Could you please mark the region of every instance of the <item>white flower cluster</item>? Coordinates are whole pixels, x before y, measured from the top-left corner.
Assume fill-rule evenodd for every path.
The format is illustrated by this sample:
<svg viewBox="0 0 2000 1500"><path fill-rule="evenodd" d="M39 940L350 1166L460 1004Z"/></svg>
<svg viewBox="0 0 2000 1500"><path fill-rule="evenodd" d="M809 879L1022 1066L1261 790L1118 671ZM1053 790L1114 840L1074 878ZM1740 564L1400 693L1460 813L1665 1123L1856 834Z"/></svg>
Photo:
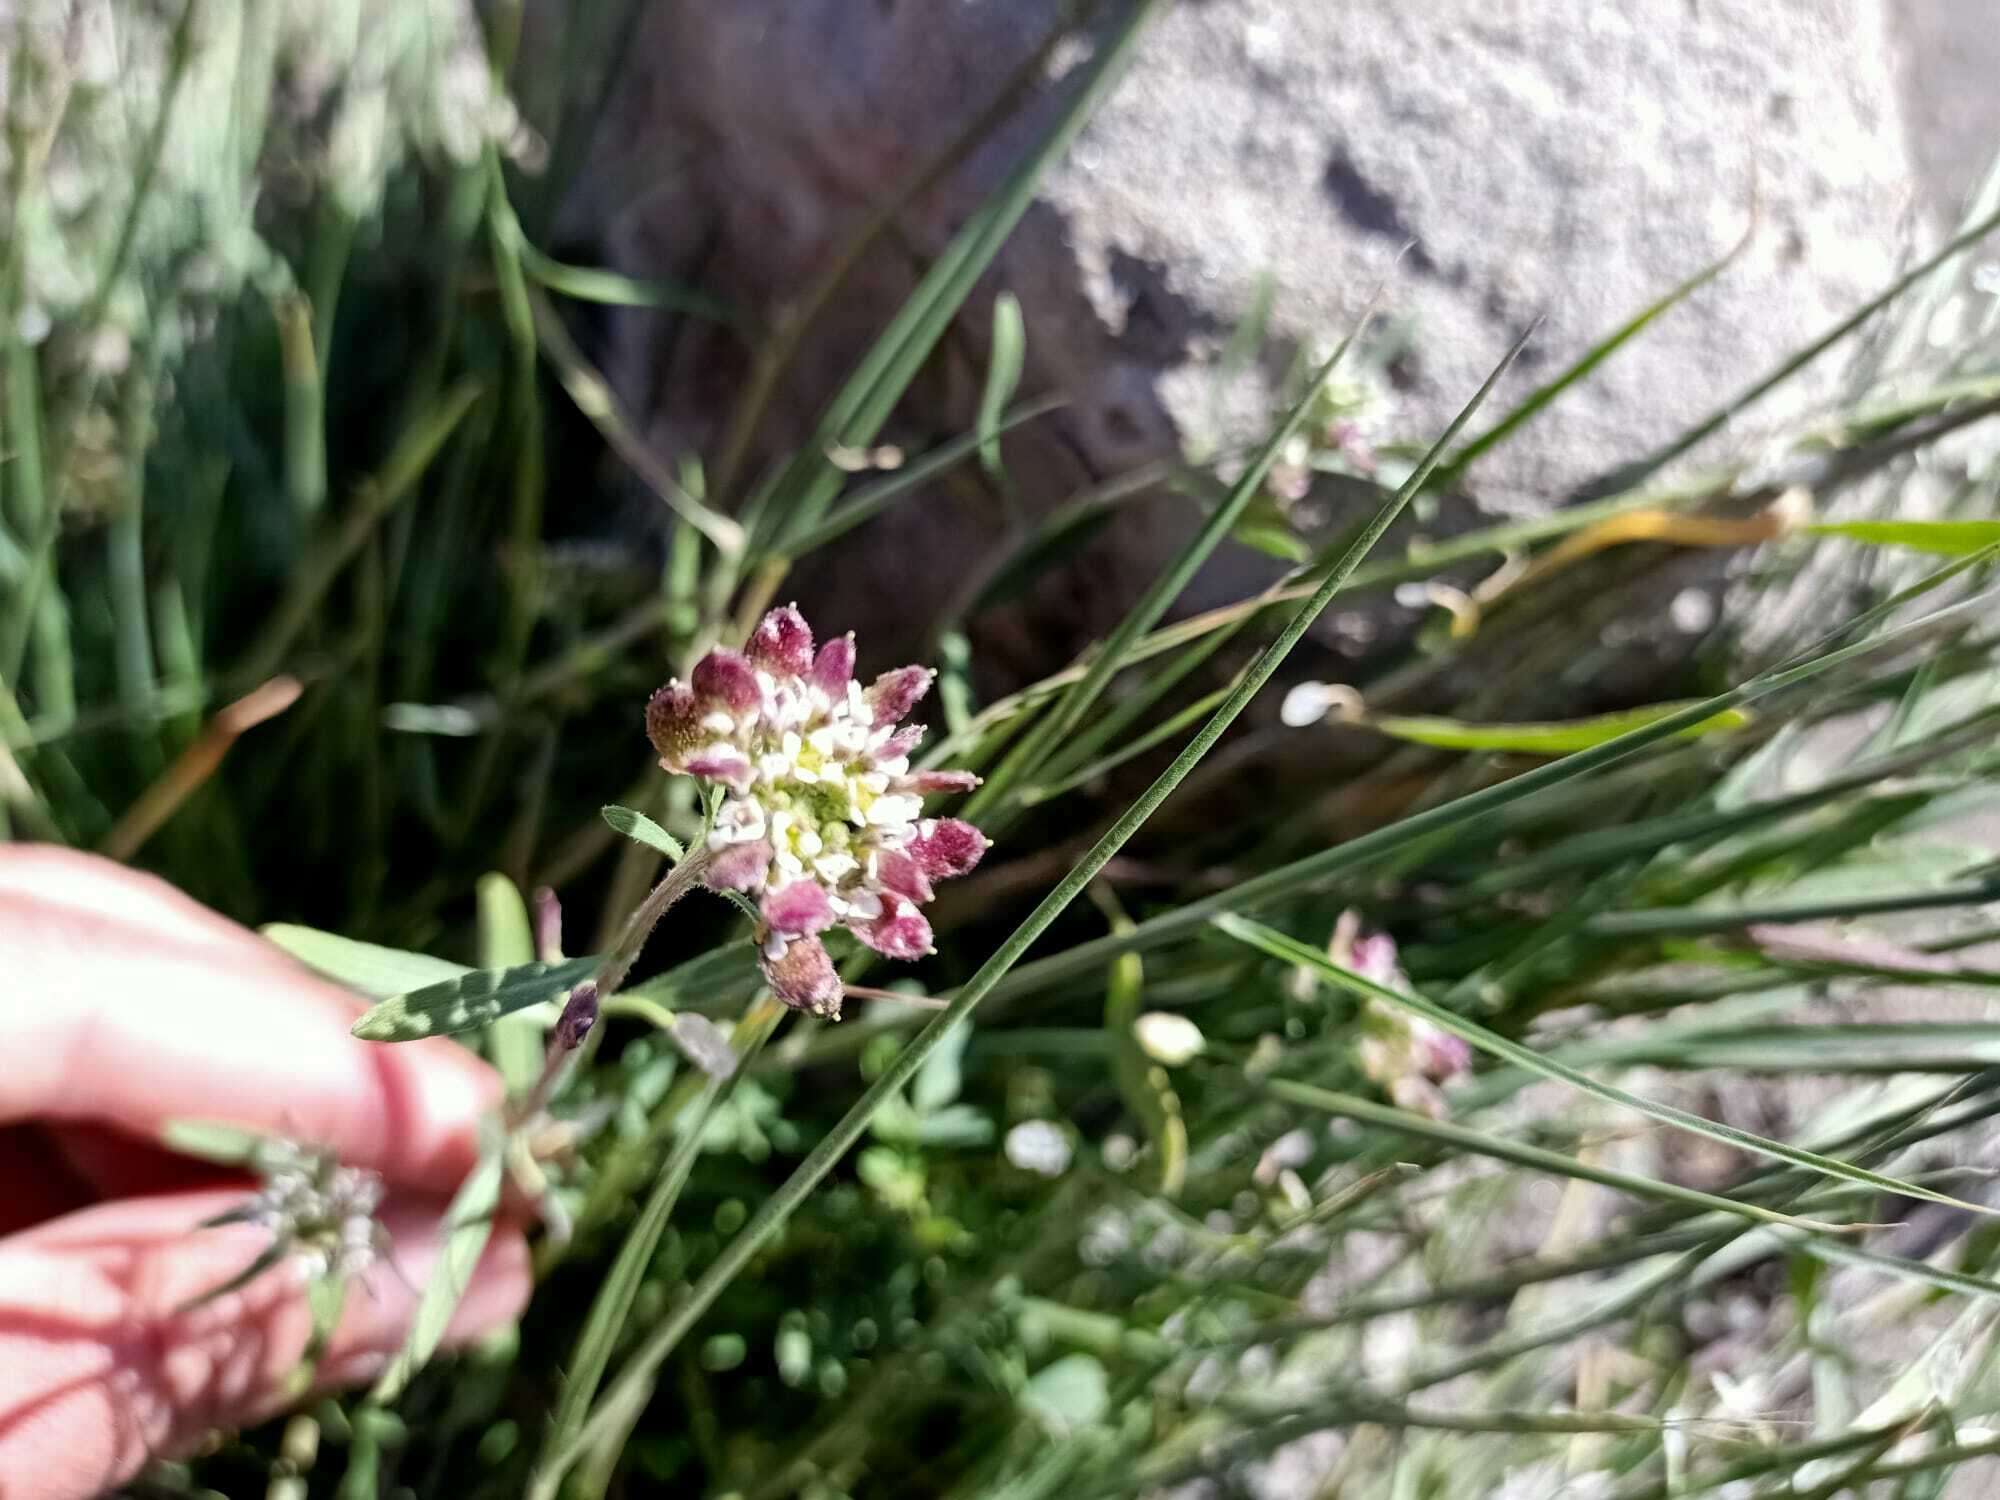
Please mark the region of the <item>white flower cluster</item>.
<svg viewBox="0 0 2000 1500"><path fill-rule="evenodd" d="M385 1238L375 1216L385 1194L381 1177L366 1169L338 1164L330 1155L279 1145L262 1152L263 1185L252 1200L228 1219L257 1225L291 1247L289 1258L310 1277L350 1276L368 1268L381 1253Z"/></svg>
<svg viewBox="0 0 2000 1500"><path fill-rule="evenodd" d="M885 673L866 689L855 680L852 638L839 636L815 650L811 631L795 607L769 612L741 653L717 649L697 663L687 683L671 682L648 703L648 731L666 769L713 781L726 790L709 835L709 885L761 897L763 967L776 992L790 1003L823 1015L837 1015L841 988L817 934L839 924L885 956L910 960L931 951L931 929L919 909L933 897L933 881L970 871L986 848L986 839L964 821L923 817L926 794L970 789L978 778L958 771L911 771L909 756L924 731L900 723L928 687L933 673L917 666Z"/></svg>

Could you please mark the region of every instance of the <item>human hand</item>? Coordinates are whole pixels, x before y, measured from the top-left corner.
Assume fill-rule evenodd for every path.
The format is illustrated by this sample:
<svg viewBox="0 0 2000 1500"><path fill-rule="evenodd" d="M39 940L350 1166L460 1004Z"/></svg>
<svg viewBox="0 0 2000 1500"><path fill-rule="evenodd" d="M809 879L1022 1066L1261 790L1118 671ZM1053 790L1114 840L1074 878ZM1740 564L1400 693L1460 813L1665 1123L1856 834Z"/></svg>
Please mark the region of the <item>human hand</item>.
<svg viewBox="0 0 2000 1500"><path fill-rule="evenodd" d="M384 1176L392 1264L376 1263L352 1290L317 1373L328 1386L366 1381L398 1349L438 1251L445 1201L476 1160L476 1122L499 1100L498 1078L468 1052L442 1040L380 1048L350 1037L356 999L304 972L277 950L156 881L91 857L42 846L0 846L0 1500L82 1500L133 1475L149 1458L187 1450L211 1429L247 1424L281 1409L312 1325L297 1270L286 1265L194 1308L186 1304L237 1276L269 1243L269 1233L246 1225L197 1230L198 1223L245 1201L249 1190L218 1168L172 1155L158 1145L164 1125L180 1118L217 1121L323 1148ZM527 1253L519 1230L498 1225L446 1338L458 1344L514 1320L528 1297Z"/></svg>

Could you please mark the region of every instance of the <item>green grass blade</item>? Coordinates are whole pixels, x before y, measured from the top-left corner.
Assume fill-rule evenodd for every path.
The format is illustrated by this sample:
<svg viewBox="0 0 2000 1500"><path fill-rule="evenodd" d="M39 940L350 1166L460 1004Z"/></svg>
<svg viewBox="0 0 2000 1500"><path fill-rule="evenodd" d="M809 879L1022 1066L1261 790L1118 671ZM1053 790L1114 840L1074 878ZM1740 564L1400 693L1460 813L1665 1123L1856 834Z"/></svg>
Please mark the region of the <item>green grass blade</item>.
<svg viewBox="0 0 2000 1500"><path fill-rule="evenodd" d="M996 297L993 311L992 352L975 422L981 465L996 481L1004 478L998 432L1002 413L1019 386L1025 358L1025 328L1019 303L1012 293L1003 291Z"/></svg>
<svg viewBox="0 0 2000 1500"><path fill-rule="evenodd" d="M559 999L566 990L592 975L603 961L599 954L552 964L539 961L498 970L474 970L411 992L395 995L379 1002L354 1023L351 1033L365 1041L399 1042L475 1029L529 1006Z"/></svg>
<svg viewBox="0 0 2000 1500"><path fill-rule="evenodd" d="M1389 737L1442 749L1508 752L1539 755L1562 754L1593 748L1691 706L1686 700L1570 721L1521 723L1474 723L1442 717L1371 716L1359 722ZM1714 715L1677 732L1677 737L1690 739L1745 725L1749 716L1733 708Z"/></svg>
<svg viewBox="0 0 2000 1500"><path fill-rule="evenodd" d="M1047 756L1067 741L1115 674L1123 668L1132 645L1155 626L1221 542L1230 535L1247 506L1260 493L1264 478L1291 437L1300 429L1373 310L1373 297L1358 321L1315 374L1306 391L1264 443L1225 497L1167 568L1151 584L1090 661L1085 674L1006 757L965 806L964 817L977 823L988 810L996 807L1018 779L1033 774Z"/></svg>
<svg viewBox="0 0 2000 1500"><path fill-rule="evenodd" d="M1435 482L1442 487L1453 486L1476 459L1513 436L1566 392L1582 382L1659 318L1716 278L1741 255L1754 237L1755 217L1733 247L1643 309L1548 382L1535 389L1520 404L1442 465Z"/></svg>
<svg viewBox="0 0 2000 1500"><path fill-rule="evenodd" d="M1594 498L1633 487L1706 439L1852 333L1942 265L1980 241L2000 225L2000 213L1994 213L1968 228L1815 340L1786 358L1776 367L1674 439L1637 462L1626 465L1582 487L1578 498Z"/></svg>
<svg viewBox="0 0 2000 1500"><path fill-rule="evenodd" d="M565 1443L578 1431L587 1415L617 1342L627 1331L631 1312L678 1200L702 1148L705 1127L714 1109L726 1099L785 1012L769 1001L741 1022L735 1040L735 1064L728 1073L709 1073L689 1113L679 1120L677 1139L640 1214L598 1290L569 1361L551 1433L551 1443Z"/></svg>
<svg viewBox="0 0 2000 1500"><path fill-rule="evenodd" d="M827 454L836 448L870 447L884 422L1026 210L1043 170L1064 150L1120 76L1144 27L1164 8L1164 0L1141 0L1127 11L1114 31L1103 37L1053 125L945 249L828 408L815 434L776 481L777 525L785 529L816 526L844 481Z"/></svg>
<svg viewBox="0 0 2000 1500"><path fill-rule="evenodd" d="M1859 520L1810 524L1800 529L1811 535L1833 537L1875 546L1900 547L1940 556L1960 557L2000 544L2000 520L1921 521L1911 520Z"/></svg>
<svg viewBox="0 0 2000 1500"><path fill-rule="evenodd" d="M488 1148L452 1200L444 1219L446 1237L431 1277L423 1288L408 1337L370 1392L370 1401L379 1405L394 1401L437 1351L452 1316L465 1293L490 1236L499 1201L502 1173L501 1155L497 1145Z"/></svg>
<svg viewBox="0 0 2000 1500"><path fill-rule="evenodd" d="M740 312L721 299L695 289L659 280L642 280L597 268L577 267L554 260L532 245L524 235L517 244L521 265L527 276L549 291L573 300L613 306L671 310L732 326L741 326L745 322Z"/></svg>
<svg viewBox="0 0 2000 1500"><path fill-rule="evenodd" d="M1752 1201L1734 1199L1659 1180L1629 1174L1557 1152L1443 1120L1438 1120L1375 1101L1286 1079L1270 1079L1261 1086L1271 1097L1441 1145L1454 1150L1565 1178L1589 1182L1635 1197L1782 1227L1820 1232L1840 1227L1788 1215Z"/></svg>
<svg viewBox="0 0 2000 1500"><path fill-rule="evenodd" d="M1732 930L1755 924L1781 924L1823 921L1865 915L1972 905L2000 900L2000 880L1985 880L1923 890L1901 891L1843 901L1798 902L1757 907L1672 909L1608 912L1591 919L1585 928L1593 935L1611 937L1685 936Z"/></svg>
<svg viewBox="0 0 2000 1500"><path fill-rule="evenodd" d="M1323 952L1262 924L1226 913L1213 920L1216 928L1232 938L1270 956L1303 967L1359 995L1378 999L1408 1011L1495 1057L1543 1077L1557 1080L1603 1101L1633 1110L1657 1121L1722 1144L1882 1192L1897 1193L1981 1214L2000 1214L2000 1210L1985 1208L1822 1155L1747 1132L1626 1092L1526 1047L1421 997L1379 985L1332 962Z"/></svg>
<svg viewBox="0 0 2000 1500"><path fill-rule="evenodd" d="M1034 403L995 419L989 432L984 429L946 442L904 465L886 477L858 488L849 499L817 524L781 539L777 549L788 558L801 558L878 515L930 479L952 467L988 441L1064 406L1063 400L1054 398Z"/></svg>
<svg viewBox="0 0 2000 1500"><path fill-rule="evenodd" d="M537 953L527 904L511 878L500 872L491 872L479 878L476 887L479 966L487 971L510 968L535 961ZM487 1036L489 1054L511 1094L520 1094L532 1087L542 1069L544 1052L542 1027L531 1017L512 1016L495 1021Z"/></svg>
<svg viewBox="0 0 2000 1500"><path fill-rule="evenodd" d="M619 1374L596 1411L568 1443L547 1450L528 1488L529 1500L554 1500L564 1474L586 1448L610 1426L621 1401L649 1382L686 1333L773 1237L868 1129L876 1113L907 1084L950 1029L968 1018L1015 964L1190 773L1267 682L1350 575L1419 490L1446 449L1477 410L1524 344L1525 336L1508 353L1391 500L1381 508L1309 599L1297 607L1281 633L1262 653L1230 697L1161 775L1122 815L919 1034L899 1054L735 1236L662 1325L655 1329Z"/></svg>
<svg viewBox="0 0 2000 1500"><path fill-rule="evenodd" d="M1143 920L1132 932L1094 939L1020 969L999 992L1012 997L1096 971L1116 952L1155 947L1200 930L1212 917L1300 894L1335 875L1358 870L1443 831L1580 777L1621 763L1709 717L1794 687L1860 656L1926 637L1946 624L1974 617L1991 606L1993 595L1979 595L1878 635L1798 658L1730 690L1605 743L1432 808L1247 880L1230 889ZM1915 592L1939 586L1987 555L1957 561L1854 620L1831 636L1866 630L1908 602Z"/></svg>

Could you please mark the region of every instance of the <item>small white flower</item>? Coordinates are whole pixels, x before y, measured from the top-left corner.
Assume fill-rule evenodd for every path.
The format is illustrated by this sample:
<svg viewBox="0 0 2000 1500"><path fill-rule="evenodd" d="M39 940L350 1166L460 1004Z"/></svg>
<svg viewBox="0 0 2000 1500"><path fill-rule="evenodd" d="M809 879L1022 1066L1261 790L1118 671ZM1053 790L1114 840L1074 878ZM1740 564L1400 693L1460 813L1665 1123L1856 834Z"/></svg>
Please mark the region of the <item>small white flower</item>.
<svg viewBox="0 0 2000 1500"><path fill-rule="evenodd" d="M1134 1022L1133 1031L1140 1048L1149 1057L1167 1067L1182 1066L1201 1054L1205 1047L1205 1039L1200 1029L1194 1022L1176 1013L1156 1011L1143 1014Z"/></svg>

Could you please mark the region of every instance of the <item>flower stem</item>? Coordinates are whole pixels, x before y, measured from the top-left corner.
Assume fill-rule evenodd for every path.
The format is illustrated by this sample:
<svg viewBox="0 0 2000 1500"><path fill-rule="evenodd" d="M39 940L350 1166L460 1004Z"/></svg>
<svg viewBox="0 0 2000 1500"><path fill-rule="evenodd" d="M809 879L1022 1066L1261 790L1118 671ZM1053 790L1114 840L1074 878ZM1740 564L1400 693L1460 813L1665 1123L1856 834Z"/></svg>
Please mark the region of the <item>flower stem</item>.
<svg viewBox="0 0 2000 1500"><path fill-rule="evenodd" d="M711 858L708 849L698 846L690 851L652 890L630 916L595 978L600 1002L614 995L627 977L651 932L667 911L689 891L700 885Z"/></svg>

